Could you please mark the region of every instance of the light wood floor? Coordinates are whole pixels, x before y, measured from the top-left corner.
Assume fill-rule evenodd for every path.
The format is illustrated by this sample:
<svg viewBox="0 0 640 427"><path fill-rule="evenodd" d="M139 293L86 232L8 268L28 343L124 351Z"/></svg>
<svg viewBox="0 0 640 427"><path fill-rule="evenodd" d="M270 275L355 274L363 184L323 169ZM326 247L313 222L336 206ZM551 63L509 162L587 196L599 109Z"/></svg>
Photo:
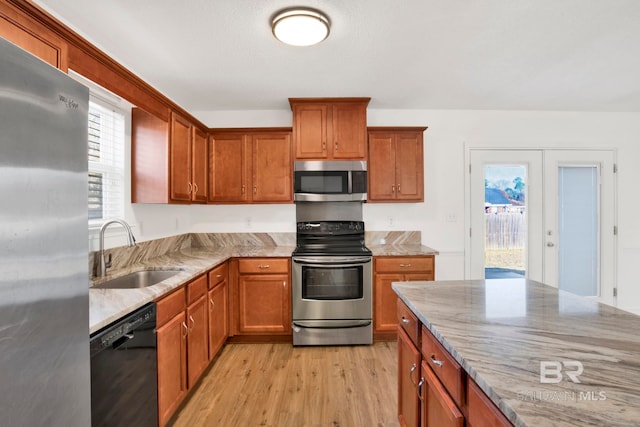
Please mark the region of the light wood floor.
<svg viewBox="0 0 640 427"><path fill-rule="evenodd" d="M397 427L397 346L395 342L382 342L369 346L294 347L290 344L228 344L216 362L199 384L175 420L174 427L219 426L223 427L242 426L301 427L362 427L366 426Z"/></svg>

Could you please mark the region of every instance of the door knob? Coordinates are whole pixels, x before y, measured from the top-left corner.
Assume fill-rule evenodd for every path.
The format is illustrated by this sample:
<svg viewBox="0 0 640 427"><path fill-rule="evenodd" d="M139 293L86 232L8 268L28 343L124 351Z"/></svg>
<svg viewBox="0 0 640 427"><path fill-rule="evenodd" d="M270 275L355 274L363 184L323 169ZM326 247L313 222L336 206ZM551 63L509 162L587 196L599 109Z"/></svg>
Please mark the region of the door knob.
<svg viewBox="0 0 640 427"><path fill-rule="evenodd" d="M555 246L553 242L547 242L546 245L548 247L553 247Z"/></svg>

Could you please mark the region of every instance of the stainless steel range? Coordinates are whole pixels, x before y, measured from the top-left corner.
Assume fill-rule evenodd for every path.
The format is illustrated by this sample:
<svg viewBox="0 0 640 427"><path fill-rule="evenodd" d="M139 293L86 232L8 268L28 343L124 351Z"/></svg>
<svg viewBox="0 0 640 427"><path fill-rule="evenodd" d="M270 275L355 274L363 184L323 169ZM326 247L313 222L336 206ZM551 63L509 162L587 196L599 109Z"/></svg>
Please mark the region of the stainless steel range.
<svg viewBox="0 0 640 427"><path fill-rule="evenodd" d="M297 246L292 255L292 279L293 345L325 345L372 344L372 259L371 252L364 244L364 225L363 221L340 220L297 221Z"/></svg>

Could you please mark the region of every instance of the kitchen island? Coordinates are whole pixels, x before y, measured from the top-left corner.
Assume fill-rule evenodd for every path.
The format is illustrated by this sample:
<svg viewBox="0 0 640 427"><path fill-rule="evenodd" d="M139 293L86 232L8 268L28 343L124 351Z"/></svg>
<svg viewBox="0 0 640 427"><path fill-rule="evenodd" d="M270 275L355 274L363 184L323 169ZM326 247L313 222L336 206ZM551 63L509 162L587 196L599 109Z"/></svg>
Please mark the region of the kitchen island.
<svg viewBox="0 0 640 427"><path fill-rule="evenodd" d="M640 424L640 316L636 315L526 279L493 280L416 282L396 282L392 285L399 298L462 368L469 379L474 381L514 426L631 426Z"/></svg>

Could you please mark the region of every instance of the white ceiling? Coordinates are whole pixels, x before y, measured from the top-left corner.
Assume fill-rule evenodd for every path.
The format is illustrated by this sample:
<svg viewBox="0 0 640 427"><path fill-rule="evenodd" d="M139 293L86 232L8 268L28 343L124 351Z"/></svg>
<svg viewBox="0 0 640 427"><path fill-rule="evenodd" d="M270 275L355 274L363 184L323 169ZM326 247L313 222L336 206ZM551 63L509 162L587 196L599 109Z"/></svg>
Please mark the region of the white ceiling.
<svg viewBox="0 0 640 427"><path fill-rule="evenodd" d="M288 97L320 97L371 96L370 109L491 109L605 111L640 111L640 0L305 0L301 3L284 0L86 0L36 0L37 3L188 111L288 109ZM332 22L330 37L319 45L305 48L285 46L273 38L269 19L281 8L302 5L322 9Z"/></svg>

